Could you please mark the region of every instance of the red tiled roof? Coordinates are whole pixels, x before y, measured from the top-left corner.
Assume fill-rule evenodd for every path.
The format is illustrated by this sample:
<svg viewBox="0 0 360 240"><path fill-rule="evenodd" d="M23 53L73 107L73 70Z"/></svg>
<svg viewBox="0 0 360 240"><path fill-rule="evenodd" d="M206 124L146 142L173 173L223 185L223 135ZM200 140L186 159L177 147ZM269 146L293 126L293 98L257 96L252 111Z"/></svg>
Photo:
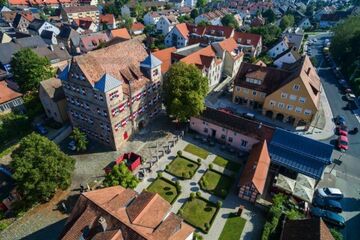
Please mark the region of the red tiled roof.
<svg viewBox="0 0 360 240"><path fill-rule="evenodd" d="M17 98L22 97L22 94L17 92L13 90L8 87L6 82L5 81L1 81L0 84L0 104L2 104L8 102Z"/></svg>
<svg viewBox="0 0 360 240"><path fill-rule="evenodd" d="M132 24L131 29L133 31L135 31L144 30L145 26L141 23L140 22L136 22Z"/></svg>
<svg viewBox="0 0 360 240"><path fill-rule="evenodd" d="M99 19L100 21L100 23L110 24L114 24L115 19L113 14L107 14L103 15L104 14L100 15Z"/></svg>
<svg viewBox="0 0 360 240"><path fill-rule="evenodd" d="M162 62L161 69L162 74L165 74L169 69L171 65L171 53L177 50L176 49L175 47L172 47L168 48L151 53Z"/></svg>
<svg viewBox="0 0 360 240"><path fill-rule="evenodd" d="M189 31L186 23L182 23L178 24L175 26L182 36L186 39L188 39Z"/></svg>
<svg viewBox="0 0 360 240"><path fill-rule="evenodd" d="M226 51L230 53L232 53L239 48L236 42L233 38L228 38L218 43L221 48ZM238 58L244 55L244 54L245 53L241 52L234 57Z"/></svg>
<svg viewBox="0 0 360 240"><path fill-rule="evenodd" d="M252 183L259 193L261 194L263 193L271 160L269 154L266 140L258 143L252 148L249 156L245 166L239 182L239 186L248 185L246 184Z"/></svg>
<svg viewBox="0 0 360 240"><path fill-rule="evenodd" d="M54 4L65 3L69 3L72 1L70 0L8 0L10 6L11 5L24 5L28 6L33 5L31 6L38 5Z"/></svg>
<svg viewBox="0 0 360 240"><path fill-rule="evenodd" d="M211 45L210 45L195 52L181 59L180 61L189 64L194 64L200 68L202 69L205 65L206 68L209 68L211 63L213 59L216 59L216 53Z"/></svg>
<svg viewBox="0 0 360 240"><path fill-rule="evenodd" d="M86 17L82 18L78 18L73 20L74 23L79 27L85 30L88 30L93 22L93 21L91 17Z"/></svg>
<svg viewBox="0 0 360 240"><path fill-rule="evenodd" d="M119 29L115 29L111 30L111 34L113 38L118 37L118 38L127 39L125 40L131 39L131 37L127 29L125 28L121 28Z"/></svg>
<svg viewBox="0 0 360 240"><path fill-rule="evenodd" d="M334 240L334 238L326 225L321 218L310 218L312 219L292 220L287 219L283 228L281 240L289 240L287 239L296 240Z"/></svg>
<svg viewBox="0 0 360 240"><path fill-rule="evenodd" d="M262 38L262 36L257 34L247 33L239 32L235 32L233 37L237 43L244 45L251 45L255 47L259 44Z"/></svg>
<svg viewBox="0 0 360 240"><path fill-rule="evenodd" d="M64 7L63 9L67 14L72 13L86 12L95 11L99 11L97 7L92 5L84 5L82 6L78 6Z"/></svg>

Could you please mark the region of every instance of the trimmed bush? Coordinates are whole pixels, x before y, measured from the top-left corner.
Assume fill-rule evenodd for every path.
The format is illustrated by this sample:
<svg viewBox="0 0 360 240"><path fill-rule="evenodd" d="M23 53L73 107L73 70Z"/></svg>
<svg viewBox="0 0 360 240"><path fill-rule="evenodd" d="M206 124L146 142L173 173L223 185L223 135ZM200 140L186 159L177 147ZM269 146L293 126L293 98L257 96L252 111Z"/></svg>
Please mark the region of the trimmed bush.
<svg viewBox="0 0 360 240"><path fill-rule="evenodd" d="M213 164L209 164L209 169L212 170L213 168Z"/></svg>
<svg viewBox="0 0 360 240"><path fill-rule="evenodd" d="M196 196L199 197L201 197L201 192L196 192Z"/></svg>
<svg viewBox="0 0 360 240"><path fill-rule="evenodd" d="M179 193L181 190L181 185L176 185L176 188Z"/></svg>
<svg viewBox="0 0 360 240"><path fill-rule="evenodd" d="M182 151L180 149L178 152L177 150L177 155L180 156L182 156Z"/></svg>
<svg viewBox="0 0 360 240"><path fill-rule="evenodd" d="M169 165L166 165L165 169L168 170L169 170Z"/></svg>
<svg viewBox="0 0 360 240"><path fill-rule="evenodd" d="M158 172L157 174L158 178L161 178L163 176L162 173L163 172Z"/></svg>
<svg viewBox="0 0 360 240"><path fill-rule="evenodd" d="M195 197L197 195L193 192L191 193L190 194L190 198L192 201Z"/></svg>
<svg viewBox="0 0 360 240"><path fill-rule="evenodd" d="M219 199L219 201L217 201L217 207L219 207L219 209L222 205L222 203Z"/></svg>
<svg viewBox="0 0 360 240"><path fill-rule="evenodd" d="M183 213L183 210L181 208L178 213L181 217Z"/></svg>
<svg viewBox="0 0 360 240"><path fill-rule="evenodd" d="M201 162L201 159L199 158L198 157L197 161L200 165Z"/></svg>

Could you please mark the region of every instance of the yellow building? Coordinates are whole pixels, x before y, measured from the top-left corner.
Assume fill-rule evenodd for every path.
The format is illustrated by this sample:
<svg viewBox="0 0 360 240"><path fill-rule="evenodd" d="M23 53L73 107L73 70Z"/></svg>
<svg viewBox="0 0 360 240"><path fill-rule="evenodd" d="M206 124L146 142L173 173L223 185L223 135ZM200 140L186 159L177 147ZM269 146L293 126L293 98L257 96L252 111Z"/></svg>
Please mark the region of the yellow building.
<svg viewBox="0 0 360 240"><path fill-rule="evenodd" d="M249 107L261 110L262 114L274 119L289 123L295 126L303 126L308 127L319 109L320 103L321 82L308 56L304 56L296 62L292 64L285 64L283 68L279 69L268 67L262 64L255 64L243 63L234 81L233 102L248 106Z"/></svg>

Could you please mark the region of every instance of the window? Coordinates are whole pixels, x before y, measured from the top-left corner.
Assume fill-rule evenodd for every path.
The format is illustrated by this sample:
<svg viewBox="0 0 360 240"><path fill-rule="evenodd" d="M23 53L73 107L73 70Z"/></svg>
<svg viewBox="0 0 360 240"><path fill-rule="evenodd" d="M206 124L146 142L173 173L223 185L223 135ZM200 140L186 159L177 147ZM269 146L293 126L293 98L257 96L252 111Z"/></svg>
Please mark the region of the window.
<svg viewBox="0 0 360 240"><path fill-rule="evenodd" d="M313 112L311 110L307 109L305 109L304 112L305 115L309 115Z"/></svg>
<svg viewBox="0 0 360 240"><path fill-rule="evenodd" d="M226 137L223 133L221 136L221 139L225 140L226 138Z"/></svg>
<svg viewBox="0 0 360 240"><path fill-rule="evenodd" d="M243 91L246 95L247 94L249 93L249 90L244 88Z"/></svg>
<svg viewBox="0 0 360 240"><path fill-rule="evenodd" d="M269 103L271 107L274 107L276 105L276 101L270 100L270 103Z"/></svg>
<svg viewBox="0 0 360 240"><path fill-rule="evenodd" d="M305 103L306 99L305 97L299 97L299 102L304 103Z"/></svg>
<svg viewBox="0 0 360 240"><path fill-rule="evenodd" d="M287 109L288 111L292 111L293 109L293 105L287 105Z"/></svg>
<svg viewBox="0 0 360 240"><path fill-rule="evenodd" d="M204 133L208 133L208 128L204 128Z"/></svg>
<svg viewBox="0 0 360 240"><path fill-rule="evenodd" d="M246 147L248 142L245 140L241 140L241 145L242 147Z"/></svg>
<svg viewBox="0 0 360 240"><path fill-rule="evenodd" d="M286 93L281 93L281 97L282 99L286 99L288 96L288 94Z"/></svg>
<svg viewBox="0 0 360 240"><path fill-rule="evenodd" d="M258 92L254 91L252 92L253 96L256 96L258 94L256 93Z"/></svg>
<svg viewBox="0 0 360 240"><path fill-rule="evenodd" d="M293 89L293 90L298 91L299 91L300 87L300 85L296 84L294 84Z"/></svg>
<svg viewBox="0 0 360 240"><path fill-rule="evenodd" d="M301 113L302 112L302 108L300 107L296 107L295 110L296 112Z"/></svg>
<svg viewBox="0 0 360 240"><path fill-rule="evenodd" d="M297 97L296 95L290 95L289 98L290 100L295 101L296 101Z"/></svg>
<svg viewBox="0 0 360 240"><path fill-rule="evenodd" d="M231 137L229 137L228 140L229 142L233 142L233 138Z"/></svg>
<svg viewBox="0 0 360 240"><path fill-rule="evenodd" d="M280 102L278 104L279 109L280 108L284 108L285 106L285 104Z"/></svg>

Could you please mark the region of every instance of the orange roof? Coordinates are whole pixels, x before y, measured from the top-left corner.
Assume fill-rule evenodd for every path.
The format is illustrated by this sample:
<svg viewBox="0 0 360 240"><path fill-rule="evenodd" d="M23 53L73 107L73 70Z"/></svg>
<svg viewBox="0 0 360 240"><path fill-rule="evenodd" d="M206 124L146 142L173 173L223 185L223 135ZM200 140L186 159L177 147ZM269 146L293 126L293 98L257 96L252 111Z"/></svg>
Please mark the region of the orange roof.
<svg viewBox="0 0 360 240"><path fill-rule="evenodd" d="M219 46L224 50L230 53L232 53L239 48L236 42L233 38L229 38L224 40L220 42L219 41ZM231 56L234 58L238 58L244 55L244 53L243 52L239 52L241 53L234 55L236 56Z"/></svg>
<svg viewBox="0 0 360 240"><path fill-rule="evenodd" d="M24 12L20 14L27 20L31 22L34 20L34 17L31 12Z"/></svg>
<svg viewBox="0 0 360 240"><path fill-rule="evenodd" d="M68 3L72 1L70 0L8 0L10 6L11 5L40 5L51 4Z"/></svg>
<svg viewBox="0 0 360 240"><path fill-rule="evenodd" d="M131 30L134 31L144 30L145 26L141 23L140 22L136 22L132 24Z"/></svg>
<svg viewBox="0 0 360 240"><path fill-rule="evenodd" d="M131 39L131 37L127 29L125 28L121 28L119 29L115 29L111 30L111 34L113 38L118 37L118 38L127 39Z"/></svg>
<svg viewBox="0 0 360 240"><path fill-rule="evenodd" d="M14 91L8 87L6 82L5 81L1 81L0 84L0 104L2 104L17 98L22 97L22 94L15 91Z"/></svg>
<svg viewBox="0 0 360 240"><path fill-rule="evenodd" d="M162 62L161 69L162 74L166 73L169 69L171 65L171 53L177 50L176 49L175 47L172 47L151 53Z"/></svg>
<svg viewBox="0 0 360 240"><path fill-rule="evenodd" d="M112 24L114 23L115 19L113 14L107 14L103 15L100 15L100 21L101 23Z"/></svg>
<svg viewBox="0 0 360 240"><path fill-rule="evenodd" d="M264 190L266 180L270 164L270 157L268 151L267 145L267 141L265 140L253 146L244 169L239 182L239 187L247 184L252 183L259 193L262 194Z"/></svg>
<svg viewBox="0 0 360 240"><path fill-rule="evenodd" d="M197 66L202 68L204 66L208 68L209 68L211 63L214 58L216 58L216 54L211 45L210 45L185 57L186 58L183 58L179 61L189 64L194 64Z"/></svg>
<svg viewBox="0 0 360 240"><path fill-rule="evenodd" d="M188 39L189 31L186 23L179 23L181 24L177 24L176 27L181 34L185 39Z"/></svg>

